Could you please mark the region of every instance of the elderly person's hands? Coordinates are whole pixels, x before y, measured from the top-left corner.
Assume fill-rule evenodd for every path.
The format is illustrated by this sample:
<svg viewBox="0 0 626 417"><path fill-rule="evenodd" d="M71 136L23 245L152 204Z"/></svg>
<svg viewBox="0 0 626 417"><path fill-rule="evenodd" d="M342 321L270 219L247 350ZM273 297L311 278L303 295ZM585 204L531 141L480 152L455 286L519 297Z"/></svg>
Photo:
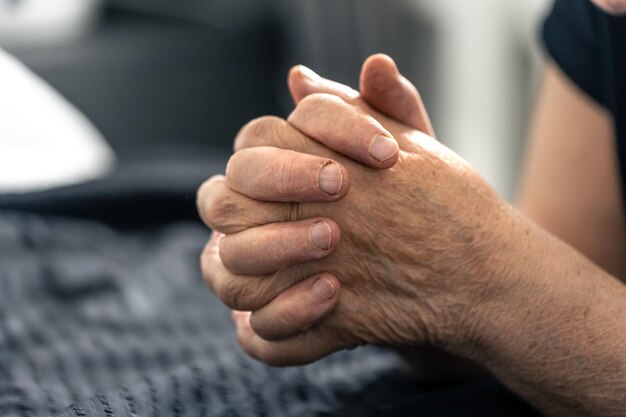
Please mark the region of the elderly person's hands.
<svg viewBox="0 0 626 417"><path fill-rule="evenodd" d="M511 287L498 258L508 249L505 237L518 223L511 210L464 161L428 135L375 111L353 93L337 91L340 96L316 93L304 97L286 122L277 118L259 118L242 129L236 140L236 153L228 164L226 178L212 178L201 188L198 199L200 214L212 228L227 235L216 234L206 248L202 260L205 277L219 297L232 308L253 313L234 313L240 343L252 356L277 365L308 363L336 350L368 343L399 346L436 345L453 350L474 345L482 308ZM425 113L417 111L402 118L431 133ZM369 63L373 69L391 65L380 56ZM374 152L378 138L392 146L383 152ZM320 142L351 156L356 162L323 146ZM398 160L391 170L377 170L364 166L389 167ZM297 101L300 92L292 90Z"/></svg>
<svg viewBox="0 0 626 417"><path fill-rule="evenodd" d="M202 254L204 276L219 296L236 311L233 315L241 345L253 356L275 365L302 364L339 349L367 343L401 346L432 345L474 360L548 416L623 416L626 360L626 286L571 247L540 228L497 197L469 166L432 138L432 131L415 90L396 71L392 63L382 56L367 60L361 78L361 94L295 69L290 76L290 87L298 105L288 121L265 117L249 123L240 133L225 177L216 177L206 183L197 195L201 217L217 231ZM564 116L596 117L563 77L549 70L542 103L574 102L576 106L558 114L563 128Z"/></svg>

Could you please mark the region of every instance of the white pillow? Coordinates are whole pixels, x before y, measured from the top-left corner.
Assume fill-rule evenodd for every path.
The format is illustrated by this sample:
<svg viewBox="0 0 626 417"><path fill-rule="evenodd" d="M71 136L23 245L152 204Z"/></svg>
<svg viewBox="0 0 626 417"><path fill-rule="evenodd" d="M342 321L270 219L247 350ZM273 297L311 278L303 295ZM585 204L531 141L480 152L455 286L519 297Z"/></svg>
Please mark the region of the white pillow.
<svg viewBox="0 0 626 417"><path fill-rule="evenodd" d="M68 41L76 38L89 31L93 28L99 14L103 0L65 0L61 2L46 0L0 0L0 46L24 46L33 45L38 46Z"/></svg>
<svg viewBox="0 0 626 417"><path fill-rule="evenodd" d="M0 193L36 191L90 180L104 176L112 169L115 160L113 152L96 128L74 107L48 85L7 53L0 50Z"/></svg>

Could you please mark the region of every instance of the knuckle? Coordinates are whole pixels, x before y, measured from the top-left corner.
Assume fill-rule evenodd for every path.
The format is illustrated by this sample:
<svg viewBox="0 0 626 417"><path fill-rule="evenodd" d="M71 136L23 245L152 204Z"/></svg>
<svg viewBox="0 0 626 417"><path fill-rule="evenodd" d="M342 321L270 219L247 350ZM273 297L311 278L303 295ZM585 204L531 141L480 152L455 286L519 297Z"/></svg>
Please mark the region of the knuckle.
<svg viewBox="0 0 626 417"><path fill-rule="evenodd" d="M232 309L242 311L251 311L259 308L258 296L255 293L250 287L250 286L233 279L227 279L219 287L217 294L220 299L229 307Z"/></svg>
<svg viewBox="0 0 626 417"><path fill-rule="evenodd" d="M283 205L283 212L284 210L283 216L286 222L291 222L304 219L302 204L293 202L289 203Z"/></svg>
<svg viewBox="0 0 626 417"><path fill-rule="evenodd" d="M270 366L277 367L281 367L287 365L288 363L283 354L279 352L268 343L262 343L255 346L255 344L250 342L243 332L237 331L237 339L238 343L249 356Z"/></svg>
<svg viewBox="0 0 626 417"><path fill-rule="evenodd" d="M346 114L346 108L351 106L339 97L324 93L316 93L305 97L300 103L289 120L306 132L320 138L332 138L339 134L345 135L348 132L354 129L354 121L348 118L342 116Z"/></svg>
<svg viewBox="0 0 626 417"><path fill-rule="evenodd" d="M297 169L297 165L293 158L287 158L282 160L281 160L278 166L277 179L277 183L276 185L279 196L285 198L289 197L292 193L299 178L296 171Z"/></svg>
<svg viewBox="0 0 626 417"><path fill-rule="evenodd" d="M208 179L201 184L196 193L196 206L199 213L201 214L203 210L203 204L205 197L208 192L208 190L210 187L211 179Z"/></svg>
<svg viewBox="0 0 626 417"><path fill-rule="evenodd" d="M208 286L213 290L214 286L215 276L215 269L210 267L210 258L212 255L212 250L209 242L204 248L200 256L200 266L203 279Z"/></svg>
<svg viewBox="0 0 626 417"><path fill-rule="evenodd" d="M305 280L309 277L320 272L321 268L318 262L305 262L298 264L289 266L272 274L272 283L274 291L276 291L271 294L275 296Z"/></svg>
<svg viewBox="0 0 626 417"><path fill-rule="evenodd" d="M216 286L216 295L221 299L224 304L233 309L238 310L238 302L240 298L240 289L238 285L231 280L226 280L220 283L220 285Z"/></svg>
<svg viewBox="0 0 626 417"><path fill-rule="evenodd" d="M261 361L263 360L259 357L254 345L250 339L250 335L248 333L243 327L237 326L236 337L237 342L242 349L251 357L257 360Z"/></svg>
<svg viewBox="0 0 626 417"><path fill-rule="evenodd" d="M277 271L284 270L287 266L287 259L289 255L290 248L286 243L282 234L277 234L272 236L265 236L263 246L264 256L268 263Z"/></svg>
<svg viewBox="0 0 626 417"><path fill-rule="evenodd" d="M220 199L213 199L207 203L204 213L207 223L211 229L220 230L223 223L226 218L226 209L223 203Z"/></svg>
<svg viewBox="0 0 626 417"><path fill-rule="evenodd" d="M291 329L293 331L299 331L305 328L308 324L307 319L307 315L302 311L300 307L292 306L291 308L287 308L281 312L280 320L285 328Z"/></svg>
<svg viewBox="0 0 626 417"><path fill-rule="evenodd" d="M245 202L229 193L222 197L220 207L219 205L220 226L224 229L224 233L235 233L248 227L249 220L244 215L247 210Z"/></svg>
<svg viewBox="0 0 626 417"><path fill-rule="evenodd" d="M276 367L280 367L288 365L288 359L269 344L264 344L258 351L254 353L254 357L259 360L271 366Z"/></svg>
<svg viewBox="0 0 626 417"><path fill-rule="evenodd" d="M251 254L247 246L247 242L242 243L228 240L230 236L226 236L220 246L220 258L226 270L227 270L232 274L252 280L256 277L262 275L264 271L263 266L259 266L259 262L252 262L250 258L255 256Z"/></svg>
<svg viewBox="0 0 626 417"><path fill-rule="evenodd" d="M236 137L235 144L235 150L238 150L249 147L258 146L265 144L272 138L274 132L284 126L285 121L277 116L263 116L252 120L242 127Z"/></svg>
<svg viewBox="0 0 626 417"><path fill-rule="evenodd" d="M236 179L239 173L238 168L241 163L240 159L244 158L241 153L234 153L229 159L226 166L225 171L225 175L229 180Z"/></svg>
<svg viewBox="0 0 626 417"><path fill-rule="evenodd" d="M316 107L320 100L320 93L313 93L301 99L296 108L293 114L294 116L306 111L312 108Z"/></svg>
<svg viewBox="0 0 626 417"><path fill-rule="evenodd" d="M302 106L303 110L312 109L317 109L321 106L326 105L340 104L344 102L342 99L334 95L325 93L315 93L307 96L301 100L298 107Z"/></svg>
<svg viewBox="0 0 626 417"><path fill-rule="evenodd" d="M354 128L352 125L351 120L341 117L334 117L332 113L329 111L328 117L325 118L325 123L320 127L321 135L325 138L332 138L338 136L344 136L351 134ZM335 115L338 113L334 113Z"/></svg>
<svg viewBox="0 0 626 417"><path fill-rule="evenodd" d="M256 357L255 352L251 348L248 341L243 332L243 331L238 328L236 334L236 338L238 343L243 350L250 356L258 360L260 360L260 359Z"/></svg>
<svg viewBox="0 0 626 417"><path fill-rule="evenodd" d="M237 204L230 199L227 194L221 192L206 201L203 213L203 217L207 223L212 229L225 232L229 223L229 220L233 215L237 208Z"/></svg>
<svg viewBox="0 0 626 417"><path fill-rule="evenodd" d="M205 214L207 205L211 200L212 195L214 194L215 190L218 185L218 177L214 176L205 181L198 189L196 195L196 206L198 213L202 219L206 221Z"/></svg>

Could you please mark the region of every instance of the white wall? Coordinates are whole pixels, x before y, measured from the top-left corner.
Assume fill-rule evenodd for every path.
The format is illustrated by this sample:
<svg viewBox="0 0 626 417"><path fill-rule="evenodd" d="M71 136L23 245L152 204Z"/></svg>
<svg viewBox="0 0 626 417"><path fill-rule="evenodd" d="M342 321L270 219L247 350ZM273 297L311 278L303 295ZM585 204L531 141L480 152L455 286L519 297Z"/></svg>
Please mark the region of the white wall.
<svg viewBox="0 0 626 417"><path fill-rule="evenodd" d="M287 25L290 45L290 64L303 63L311 66L323 75L356 85L356 79L361 61L371 53L383 51L393 56L399 64L401 71L418 85L433 119L438 138L467 159L501 194L510 199L514 196L528 119L540 66L539 25L552 0L274 0ZM278 90L284 89L282 78Z"/></svg>
<svg viewBox="0 0 626 417"><path fill-rule="evenodd" d="M513 196L516 183L528 116L540 66L539 39L539 23L551 2L547 0L408 0L413 12L421 16L425 15L436 24L439 32L434 92L437 97L433 110L438 137L470 162L502 194L508 198Z"/></svg>

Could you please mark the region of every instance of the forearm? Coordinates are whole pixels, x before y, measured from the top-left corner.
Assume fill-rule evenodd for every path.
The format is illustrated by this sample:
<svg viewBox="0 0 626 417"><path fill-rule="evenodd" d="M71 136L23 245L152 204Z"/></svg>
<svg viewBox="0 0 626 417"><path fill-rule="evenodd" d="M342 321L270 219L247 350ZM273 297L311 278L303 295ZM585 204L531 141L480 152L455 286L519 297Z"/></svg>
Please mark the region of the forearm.
<svg viewBox="0 0 626 417"><path fill-rule="evenodd" d="M519 221L508 232L520 239L506 250L510 252L508 268L502 270L515 284L501 298L495 298L480 310L480 325L476 326L475 349L471 355L517 392L548 415L563 416L626 416L626 287L564 243L524 221Z"/></svg>

